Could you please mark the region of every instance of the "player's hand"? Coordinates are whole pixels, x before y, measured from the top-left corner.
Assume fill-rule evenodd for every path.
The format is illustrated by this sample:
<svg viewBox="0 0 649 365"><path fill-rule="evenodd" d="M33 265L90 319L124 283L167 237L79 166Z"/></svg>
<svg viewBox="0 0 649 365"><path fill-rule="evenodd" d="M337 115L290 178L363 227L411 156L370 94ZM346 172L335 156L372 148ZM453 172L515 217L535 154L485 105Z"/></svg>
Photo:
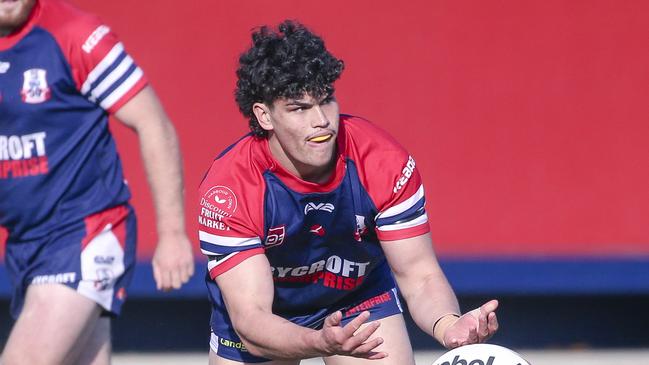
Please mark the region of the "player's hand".
<svg viewBox="0 0 649 365"><path fill-rule="evenodd" d="M484 342L491 338L498 329L498 323L495 311L498 306L498 300L491 300L480 307L464 314L456 321L447 328L443 336L443 342L444 346L450 349L465 345Z"/></svg>
<svg viewBox="0 0 649 365"><path fill-rule="evenodd" d="M168 291L172 289L178 289L187 282L194 272L194 259L190 243L185 234L169 234L165 235L161 235L152 260L153 271L157 289L159 290Z"/></svg>
<svg viewBox="0 0 649 365"><path fill-rule="evenodd" d="M384 352L379 352L373 351L384 342L381 337L369 339L372 334L377 330L380 324L378 321L369 323L366 327L360 330L361 325L369 319L370 313L366 311L360 314L346 325L341 327L342 313L338 311L326 317L323 327L319 332L320 338L326 355L342 355L368 359L373 360L385 358L389 355Z"/></svg>

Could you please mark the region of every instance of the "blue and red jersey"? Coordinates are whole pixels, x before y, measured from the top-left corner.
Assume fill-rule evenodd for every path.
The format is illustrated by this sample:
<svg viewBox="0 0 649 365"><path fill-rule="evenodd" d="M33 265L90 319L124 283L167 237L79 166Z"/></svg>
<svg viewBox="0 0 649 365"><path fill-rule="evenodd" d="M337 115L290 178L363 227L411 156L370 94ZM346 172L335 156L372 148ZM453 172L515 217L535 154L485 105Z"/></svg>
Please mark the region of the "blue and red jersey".
<svg viewBox="0 0 649 365"><path fill-rule="evenodd" d="M368 121L357 117L342 115L337 140L337 159L334 173L328 183L320 184L303 181L286 170L272 157L267 140L248 135L226 150L215 160L200 186L199 219L199 235L202 252L208 256L218 256L219 260L209 260L207 281L214 308L212 325L224 311L222 299L213 279L253 255L265 254L270 262L275 290L273 312L286 317L306 315L320 309L369 298L393 288L395 284L380 243L418 236L429 231L422 182L413 158L389 135Z"/></svg>
<svg viewBox="0 0 649 365"><path fill-rule="evenodd" d="M115 144L108 128L108 115L116 111L145 86L147 82L140 68L135 64L113 32L96 17L85 13L60 0L38 0L27 23L14 34L0 39L0 197L0 225L8 228L9 242L37 239L46 236L53 230L81 220L94 213L126 202L131 195L125 183Z"/></svg>

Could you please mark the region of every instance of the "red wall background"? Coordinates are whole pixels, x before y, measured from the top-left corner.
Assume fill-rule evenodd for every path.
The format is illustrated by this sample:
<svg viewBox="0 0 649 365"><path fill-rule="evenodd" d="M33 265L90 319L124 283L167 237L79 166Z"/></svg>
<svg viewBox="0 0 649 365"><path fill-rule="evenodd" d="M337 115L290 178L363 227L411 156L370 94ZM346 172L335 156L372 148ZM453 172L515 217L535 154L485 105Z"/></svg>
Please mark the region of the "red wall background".
<svg viewBox="0 0 649 365"><path fill-rule="evenodd" d="M497 0L326 1L196 0L182 2L165 0L113 1L73 0L80 7L98 14L117 32L132 55L144 69L176 125L184 152L188 232L197 241L195 218L196 187L213 157L247 131L247 124L238 111L233 98L237 57L249 45L250 29L263 24L275 24L286 18L298 19L324 37L330 51L346 61L346 69L336 88L342 112L367 117L391 132L411 151L425 179L430 221L438 253L446 257L601 255L649 255L649 102L649 26L649 2L604 0ZM155 240L154 216L134 134L114 122L113 126L140 221L140 258L151 256Z"/></svg>

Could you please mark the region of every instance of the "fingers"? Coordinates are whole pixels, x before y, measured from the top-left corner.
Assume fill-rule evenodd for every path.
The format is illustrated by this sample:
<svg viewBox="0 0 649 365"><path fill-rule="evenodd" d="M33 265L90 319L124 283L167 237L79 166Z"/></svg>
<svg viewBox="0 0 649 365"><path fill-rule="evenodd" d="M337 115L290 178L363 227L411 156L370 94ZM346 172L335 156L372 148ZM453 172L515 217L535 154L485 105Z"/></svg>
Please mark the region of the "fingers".
<svg viewBox="0 0 649 365"><path fill-rule="evenodd" d="M184 283L185 285L194 273L194 267L193 263L190 265L175 263L163 265L154 259L153 264L154 278L156 282L156 286L158 290L168 291L172 289L180 289Z"/></svg>
<svg viewBox="0 0 649 365"><path fill-rule="evenodd" d="M337 311L332 314L328 316L325 318L324 327L332 327L339 326L341 322L342 318L342 312L338 311Z"/></svg>
<svg viewBox="0 0 649 365"><path fill-rule="evenodd" d="M478 342L484 342L493 336L493 335L498 329L498 324L497 317L495 311L498 306L498 301L492 300L480 307L480 313L478 317L478 327L477 331L478 339L477 337Z"/></svg>
<svg viewBox="0 0 649 365"><path fill-rule="evenodd" d="M364 311L356 317L350 321L347 325L343 327L344 333L349 337L353 336L354 334L361 326L364 323L369 319L370 315L369 311Z"/></svg>
<svg viewBox="0 0 649 365"><path fill-rule="evenodd" d="M156 286L157 290L161 290L163 281L162 275L161 271L155 261L152 263L153 269L154 279L156 283Z"/></svg>
<svg viewBox="0 0 649 365"><path fill-rule="evenodd" d="M382 337L370 338L380 326L380 322L377 321L369 323L363 326L370 316L370 312L364 311L344 326L340 326L342 322L342 312L338 311L325 318L323 329L325 332L325 337L330 344L331 354L336 354L368 359L382 359L389 355L384 352L375 351L384 341Z"/></svg>
<svg viewBox="0 0 649 365"><path fill-rule="evenodd" d="M481 314L483 314L487 315L492 312L494 312L497 308L499 304L500 303L496 300L492 300L480 306L480 310Z"/></svg>
<svg viewBox="0 0 649 365"><path fill-rule="evenodd" d="M347 329L351 324L351 322L346 326L343 329L348 336L348 338L343 345L343 350L353 353L352 349L357 349L361 347L367 347L371 345L371 348L367 349L365 352L372 350L383 342L382 338L378 337L368 342L368 340L375 332L380 326L380 322L376 321L367 324L364 328L356 333L355 334L356 330L350 334Z"/></svg>

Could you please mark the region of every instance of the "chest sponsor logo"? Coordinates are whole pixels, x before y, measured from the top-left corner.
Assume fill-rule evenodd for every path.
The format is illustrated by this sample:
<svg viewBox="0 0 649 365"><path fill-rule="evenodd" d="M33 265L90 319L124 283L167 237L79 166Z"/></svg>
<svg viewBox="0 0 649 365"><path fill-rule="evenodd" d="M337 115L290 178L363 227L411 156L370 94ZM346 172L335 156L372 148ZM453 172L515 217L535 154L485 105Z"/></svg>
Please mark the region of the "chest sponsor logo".
<svg viewBox="0 0 649 365"><path fill-rule="evenodd" d="M5 73L9 70L10 66L10 62L6 62L0 61L0 74L4 74Z"/></svg>
<svg viewBox="0 0 649 365"><path fill-rule="evenodd" d="M266 237L264 244L266 247L270 247L279 245L283 243L286 235L285 225L276 227L270 228Z"/></svg>
<svg viewBox="0 0 649 365"><path fill-rule="evenodd" d="M24 135L0 135L0 179L6 179L46 174L48 171L48 159L45 144L46 132L37 132Z"/></svg>
<svg viewBox="0 0 649 365"><path fill-rule="evenodd" d="M361 242L362 238L362 236L366 234L368 230L365 223L365 217L363 216L356 215L356 230L354 233L354 237L356 241Z"/></svg>
<svg viewBox="0 0 649 365"><path fill-rule="evenodd" d="M401 175L397 181L393 189L393 192L396 193L408 182L414 171L416 165L414 159L410 155L408 160L402 171Z"/></svg>
<svg viewBox="0 0 649 365"><path fill-rule="evenodd" d="M232 217L236 211L238 203L237 198L233 191L229 187L219 185L211 188L202 196L200 201L201 211L199 217L199 224L217 230L230 230L230 228L223 220L224 217Z"/></svg>
<svg viewBox="0 0 649 365"><path fill-rule="evenodd" d="M336 255L332 255L326 259L320 260L303 266L289 267L271 266L274 282L301 283L319 284L326 287L333 288L340 290L352 290L362 283L366 274L370 262L356 262L342 258Z"/></svg>
<svg viewBox="0 0 649 365"><path fill-rule="evenodd" d="M47 101L51 96L50 89L47 82L47 71L44 69L29 69L23 73L24 78L22 92L21 90L22 99L25 103L32 104L38 104Z"/></svg>
<svg viewBox="0 0 649 365"><path fill-rule="evenodd" d="M101 25L96 28L86 40L82 46L83 51L89 54L101 40L104 36L110 32L110 28L105 25Z"/></svg>
<svg viewBox="0 0 649 365"><path fill-rule="evenodd" d="M334 211L335 208L333 204L329 203L316 203L310 202L305 205L304 212L305 215L312 211L325 211L330 213Z"/></svg>

